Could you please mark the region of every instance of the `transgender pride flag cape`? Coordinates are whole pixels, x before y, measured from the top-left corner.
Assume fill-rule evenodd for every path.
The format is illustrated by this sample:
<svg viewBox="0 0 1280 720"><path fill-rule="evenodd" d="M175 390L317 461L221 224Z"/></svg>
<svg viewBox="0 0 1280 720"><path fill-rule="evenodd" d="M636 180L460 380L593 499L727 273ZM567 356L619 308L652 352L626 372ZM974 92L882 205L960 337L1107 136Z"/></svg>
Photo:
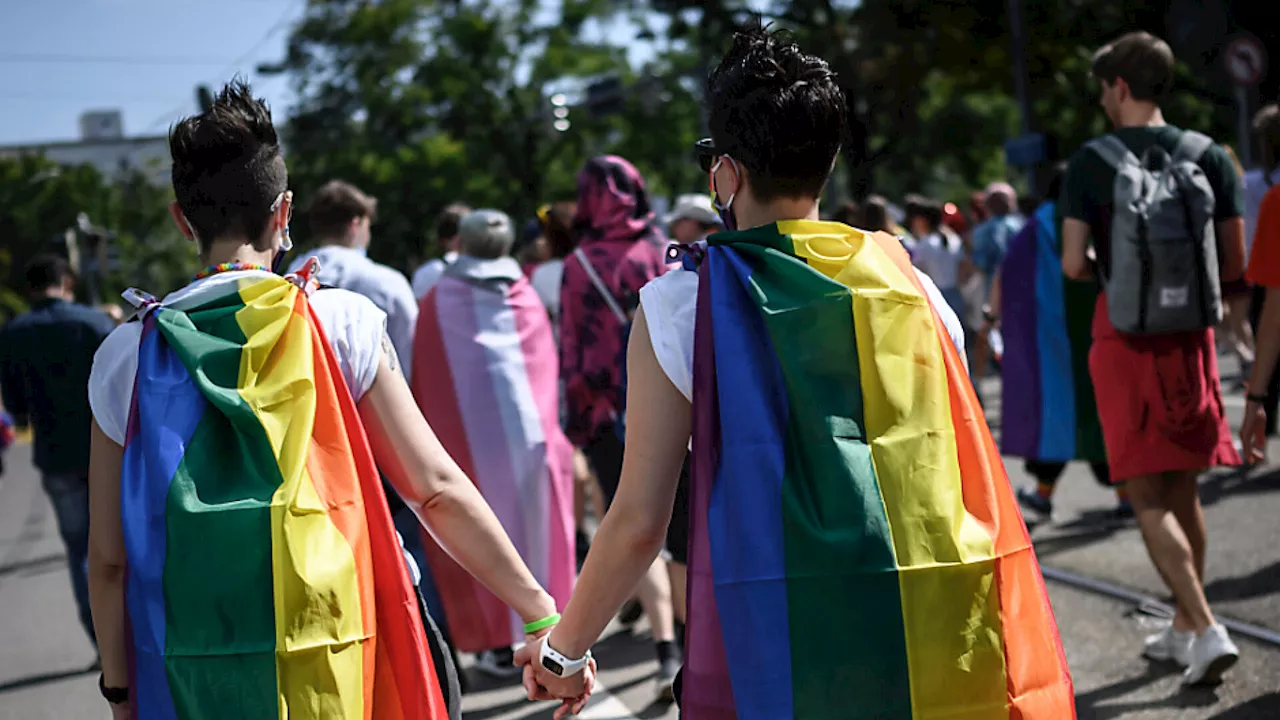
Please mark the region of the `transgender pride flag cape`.
<svg viewBox="0 0 1280 720"><path fill-rule="evenodd" d="M558 410L559 374L557 353L547 311L514 260L482 261L461 257L422 301L415 338L412 384L420 408L443 445L479 489L537 580L555 599L560 610L567 603L575 577L572 448L560 429ZM433 578L441 596L452 643L458 651L477 652L524 642L523 621L426 535L424 543Z"/></svg>
<svg viewBox="0 0 1280 720"><path fill-rule="evenodd" d="M1063 274L1054 203L1046 203L1037 210L1032 220L1011 241L1001 271L1001 325L1005 348L1002 364L1001 446L1005 454L1037 460L1054 461L1074 460L1106 461L1105 450L1088 363L1093 315L1098 293L1096 282L1068 280Z"/></svg>
<svg viewBox="0 0 1280 720"><path fill-rule="evenodd" d="M872 236L836 223L791 221L745 231L712 235L699 269L693 392L694 420L689 611L682 709L688 719L933 718L1060 720L1075 718L1072 685L1042 577L1006 475L959 357L898 241L883 232Z"/></svg>
<svg viewBox="0 0 1280 720"><path fill-rule="evenodd" d="M146 315L121 475L121 510L128 565L126 593L131 643L131 699L137 720L311 719L428 720L447 717L412 590L365 434L329 344L301 289L281 277L241 280L237 290L185 311L161 307Z"/></svg>

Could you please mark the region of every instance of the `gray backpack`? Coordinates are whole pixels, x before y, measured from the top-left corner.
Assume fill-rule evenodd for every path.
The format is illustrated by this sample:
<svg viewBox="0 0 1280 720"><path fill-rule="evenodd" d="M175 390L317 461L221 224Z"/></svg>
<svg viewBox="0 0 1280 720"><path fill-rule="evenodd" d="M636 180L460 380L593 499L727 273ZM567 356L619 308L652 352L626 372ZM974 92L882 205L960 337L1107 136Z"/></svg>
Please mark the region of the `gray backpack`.
<svg viewBox="0 0 1280 720"><path fill-rule="evenodd" d="M1214 142L1200 133L1185 131L1171 156L1160 146L1153 146L1139 159L1115 135L1100 137L1087 145L1116 171L1113 192L1109 272L1101 280L1107 299L1108 314L1113 326L1124 334L1151 335L1200 330L1217 325L1223 316L1214 220L1215 198L1207 177L1197 163Z"/></svg>

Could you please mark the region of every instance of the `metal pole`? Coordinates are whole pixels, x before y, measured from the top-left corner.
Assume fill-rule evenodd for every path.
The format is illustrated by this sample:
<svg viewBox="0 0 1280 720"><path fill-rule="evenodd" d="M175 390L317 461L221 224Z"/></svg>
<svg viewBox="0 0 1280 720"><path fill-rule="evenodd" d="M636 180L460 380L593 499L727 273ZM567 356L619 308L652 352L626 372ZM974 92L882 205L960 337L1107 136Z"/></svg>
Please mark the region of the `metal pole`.
<svg viewBox="0 0 1280 720"><path fill-rule="evenodd" d="M1008 10L1011 32L1015 90L1021 111L1022 131L1024 135L1032 133L1033 125L1033 109L1029 91L1029 80L1025 49L1025 32L1021 0L1008 0ZM1029 189L1033 196L1037 191L1037 178L1034 166L1027 166L1027 176Z"/></svg>
<svg viewBox="0 0 1280 720"><path fill-rule="evenodd" d="M1234 88L1237 107L1239 136L1238 143L1238 156L1243 168L1250 169L1253 164L1251 148L1251 136L1250 99L1248 88L1237 83Z"/></svg>

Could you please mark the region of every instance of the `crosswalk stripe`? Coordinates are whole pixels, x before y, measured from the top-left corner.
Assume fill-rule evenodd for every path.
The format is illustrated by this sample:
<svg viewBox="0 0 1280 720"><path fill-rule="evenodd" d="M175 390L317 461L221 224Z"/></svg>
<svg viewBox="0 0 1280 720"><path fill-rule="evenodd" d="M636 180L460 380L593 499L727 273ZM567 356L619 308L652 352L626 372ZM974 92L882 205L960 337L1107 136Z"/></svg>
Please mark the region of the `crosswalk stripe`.
<svg viewBox="0 0 1280 720"><path fill-rule="evenodd" d="M582 712L576 717L580 720L634 720L635 716L629 708L610 693L604 685L597 680L592 697Z"/></svg>

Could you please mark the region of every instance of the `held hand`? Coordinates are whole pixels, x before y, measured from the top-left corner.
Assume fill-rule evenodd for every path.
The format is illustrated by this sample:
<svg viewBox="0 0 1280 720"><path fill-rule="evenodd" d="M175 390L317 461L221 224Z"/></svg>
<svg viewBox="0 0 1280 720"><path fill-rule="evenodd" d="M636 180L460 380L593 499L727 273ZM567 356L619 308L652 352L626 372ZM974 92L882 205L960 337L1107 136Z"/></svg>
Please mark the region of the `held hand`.
<svg viewBox="0 0 1280 720"><path fill-rule="evenodd" d="M545 640L545 636L536 638L515 653L514 664L524 666L523 684L529 700L562 700L562 705L555 714L557 720L569 714L575 714L583 708L594 687L596 664L594 659L588 661L587 666L580 672L564 678L558 677L541 666L539 662L542 645Z"/></svg>
<svg viewBox="0 0 1280 720"><path fill-rule="evenodd" d="M1239 432L1243 450L1243 460L1246 466L1256 465L1265 462L1267 442L1265 434L1266 424L1266 415L1265 410L1258 402L1246 402L1243 421Z"/></svg>

